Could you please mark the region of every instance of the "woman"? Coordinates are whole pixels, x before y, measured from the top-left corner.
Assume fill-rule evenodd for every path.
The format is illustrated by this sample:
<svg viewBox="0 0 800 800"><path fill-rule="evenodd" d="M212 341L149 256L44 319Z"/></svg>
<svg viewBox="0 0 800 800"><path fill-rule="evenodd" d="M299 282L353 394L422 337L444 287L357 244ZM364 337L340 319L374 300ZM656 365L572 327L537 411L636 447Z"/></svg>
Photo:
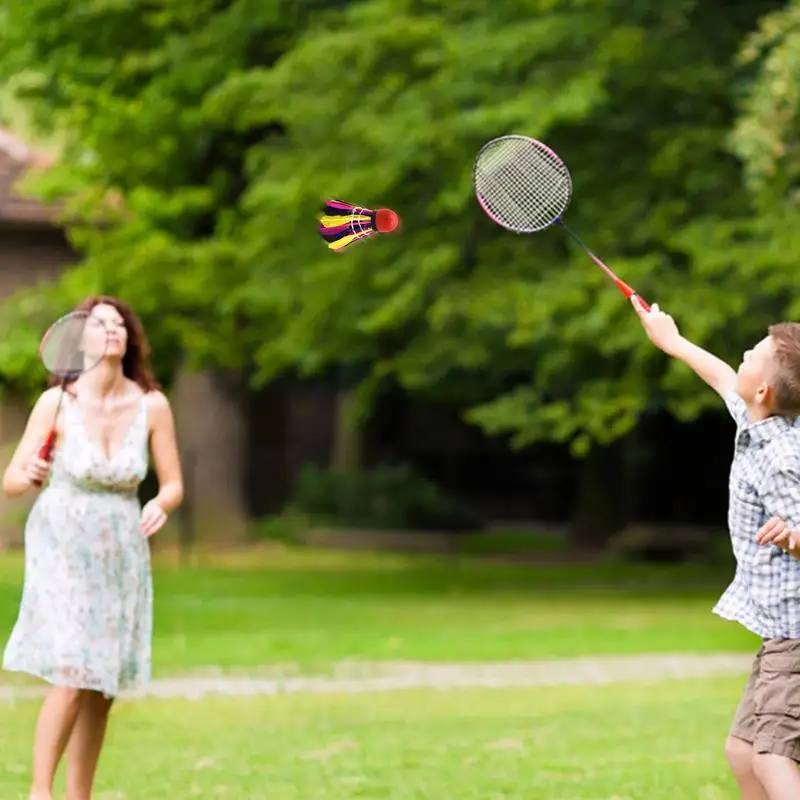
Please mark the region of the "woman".
<svg viewBox="0 0 800 800"><path fill-rule="evenodd" d="M60 389L55 387L43 392L31 413L24 433L2 480L6 496L17 497L48 480L30 511L25 530L25 585L18 619L5 651L4 668L37 676L52 684L36 723L31 800L51 800L54 775L66 749L68 800L89 800L112 701L119 692L142 685L151 675L152 588L147 537L156 533L182 501L183 487L172 412L150 369L149 348L141 323L127 305L111 297L89 297L76 309L91 312L84 333L84 349L106 346L101 363L71 382L57 421L58 445L51 465L38 458L38 449L54 421ZM141 509L136 492L148 469L148 449L153 459L160 487L157 496Z"/></svg>

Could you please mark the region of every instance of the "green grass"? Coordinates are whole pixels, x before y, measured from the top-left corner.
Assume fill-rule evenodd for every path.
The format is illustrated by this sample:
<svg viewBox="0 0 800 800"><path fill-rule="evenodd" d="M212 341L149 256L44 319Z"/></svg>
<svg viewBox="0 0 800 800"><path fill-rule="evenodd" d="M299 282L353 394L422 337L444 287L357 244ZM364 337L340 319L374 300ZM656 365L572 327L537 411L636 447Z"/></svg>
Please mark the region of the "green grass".
<svg viewBox="0 0 800 800"><path fill-rule="evenodd" d="M722 745L745 676L740 679L697 680L659 684L547 689L428 691L345 696L284 696L264 698L155 701L124 703L116 710L100 773L97 800L253 799L288 800L532 800L732 800L737 796L723 760ZM29 741L37 706L26 702L5 711L0 735L0 798L22 798L27 782Z"/></svg>
<svg viewBox="0 0 800 800"><path fill-rule="evenodd" d="M214 564L178 569L165 558L155 567L156 611L154 654L156 673L161 675L213 666L231 670L250 670L266 664L292 664L303 670L321 670L341 659L499 660L546 658L613 653L751 651L757 647L754 636L711 615L711 607L731 575L725 569L716 574L701 566L683 569L617 565L531 566L484 564L472 560L313 551L274 548L215 559ZM22 570L19 556L0 558L0 630L9 630L17 611Z"/></svg>
<svg viewBox="0 0 800 800"><path fill-rule="evenodd" d="M737 797L720 749L745 677L736 678L603 686L400 692L363 695L286 695L270 697L121 702L115 712L95 800L235 799L240 800L428 800L732 800ZM269 548L205 559L191 568L177 569L171 557L156 558L155 671L161 675L217 665L233 671L290 663L305 671L322 670L341 659L498 660L662 651L754 651L754 637L714 617L709 609L729 579L728 570L611 565L537 566L487 564L469 560ZM28 783L30 742L38 704L30 700L0 705L0 798L23 798ZM20 556L0 557L0 625L7 630L16 615L22 571Z"/></svg>

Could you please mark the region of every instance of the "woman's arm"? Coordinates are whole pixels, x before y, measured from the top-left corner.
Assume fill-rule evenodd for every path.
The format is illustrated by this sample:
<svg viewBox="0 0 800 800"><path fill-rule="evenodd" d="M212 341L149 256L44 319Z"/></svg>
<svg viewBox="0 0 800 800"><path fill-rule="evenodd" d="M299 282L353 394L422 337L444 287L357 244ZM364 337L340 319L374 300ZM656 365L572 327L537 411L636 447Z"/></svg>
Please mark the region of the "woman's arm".
<svg viewBox="0 0 800 800"><path fill-rule="evenodd" d="M166 514L170 514L180 506L183 498L183 481L173 415L168 399L162 392L153 392L148 396L150 425L150 446L159 486L159 491L154 501Z"/></svg>
<svg viewBox="0 0 800 800"><path fill-rule="evenodd" d="M7 497L16 497L24 494L32 485L32 476L29 471L32 463L36 461L36 453L46 437L53 423L61 390L57 387L45 391L39 398L31 412L21 439L3 476L3 491ZM37 468L37 477L45 477L47 465L43 461Z"/></svg>

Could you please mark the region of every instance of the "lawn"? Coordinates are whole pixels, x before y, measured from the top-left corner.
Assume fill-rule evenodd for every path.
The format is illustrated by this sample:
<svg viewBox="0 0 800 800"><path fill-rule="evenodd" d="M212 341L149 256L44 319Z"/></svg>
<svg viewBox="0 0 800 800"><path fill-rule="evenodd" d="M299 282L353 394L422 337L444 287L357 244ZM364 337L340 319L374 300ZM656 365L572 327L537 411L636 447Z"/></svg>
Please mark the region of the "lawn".
<svg viewBox="0 0 800 800"><path fill-rule="evenodd" d="M156 563L155 670L160 676L215 666L228 671L252 670L265 665L285 665L305 672L320 671L343 659L384 660L511 660L647 652L750 652L758 646L753 636L711 614L711 607L730 576L727 569L715 572L703 567L688 568L581 564L567 567L490 564L468 559L426 558L380 554L324 552L276 548L180 569L169 556ZM0 558L0 630L8 631L16 615L22 572L22 559L17 555Z"/></svg>
<svg viewBox="0 0 800 800"><path fill-rule="evenodd" d="M597 686L396 691L377 693L122 701L117 708L95 800L170 800L227 798L269 800L480 800L733 800L736 796L720 751L744 678L737 677ZM566 567L488 564L473 560L273 549L210 558L179 570L170 556L156 558L155 671L161 676L215 668L242 673L282 665L301 672L323 671L343 659L381 660L486 661L652 652L753 652L755 638L711 615L710 607L729 578L728 570L584 564ZM4 704L0 740L0 798L22 798L28 781L30 739L38 703L26 699ZM0 628L8 630L16 613L23 567L19 555L0 558Z"/></svg>
<svg viewBox="0 0 800 800"><path fill-rule="evenodd" d="M736 795L724 763L722 744L743 680L715 679L661 684L560 689L424 691L350 696L283 696L255 699L162 700L123 703L116 711L95 800L212 800L216 798L272 800L653 800L733 800ZM27 780L29 738L36 708L27 702L6 710L0 733L0 798L23 798Z"/></svg>

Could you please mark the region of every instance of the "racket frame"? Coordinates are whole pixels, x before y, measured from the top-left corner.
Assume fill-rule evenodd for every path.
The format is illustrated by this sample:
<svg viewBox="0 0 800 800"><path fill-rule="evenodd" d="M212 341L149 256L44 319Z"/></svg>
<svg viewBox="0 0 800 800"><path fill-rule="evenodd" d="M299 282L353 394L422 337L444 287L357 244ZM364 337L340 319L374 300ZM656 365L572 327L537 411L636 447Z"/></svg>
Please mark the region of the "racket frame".
<svg viewBox="0 0 800 800"><path fill-rule="evenodd" d="M569 207L572 199L573 185L571 174L566 164L560 156L544 143L531 137L517 134L509 134L489 140L480 148L473 165L473 185L478 203L486 215L498 225L514 233L521 234L537 233L557 225L563 229L586 253L595 264L599 266L628 300L637 297L642 307L649 312L650 307L636 291L618 276L569 228L563 220L563 216ZM499 143L512 140L523 141L551 157L561 168L562 175L567 182L566 197L559 212L548 223L532 227L522 228L509 224L494 213L478 189L478 181L482 159L488 151L495 148Z"/></svg>
<svg viewBox="0 0 800 800"><path fill-rule="evenodd" d="M40 358L50 374L61 378L59 398L52 426L38 452L38 458L43 461L50 462L56 445L58 435L57 428L58 420L66 393L68 384L87 372L99 365L105 356L108 342L108 335L106 335L106 345L101 355L90 366L78 371L72 370L67 372L55 371L48 368L43 355L45 343L58 326L62 325L70 319L75 319L78 315L88 321L91 316L91 312L74 311L62 316L50 325L41 339L39 349ZM43 485L42 481L32 479L32 485L39 488ZM102 320L97 320L102 324Z"/></svg>

